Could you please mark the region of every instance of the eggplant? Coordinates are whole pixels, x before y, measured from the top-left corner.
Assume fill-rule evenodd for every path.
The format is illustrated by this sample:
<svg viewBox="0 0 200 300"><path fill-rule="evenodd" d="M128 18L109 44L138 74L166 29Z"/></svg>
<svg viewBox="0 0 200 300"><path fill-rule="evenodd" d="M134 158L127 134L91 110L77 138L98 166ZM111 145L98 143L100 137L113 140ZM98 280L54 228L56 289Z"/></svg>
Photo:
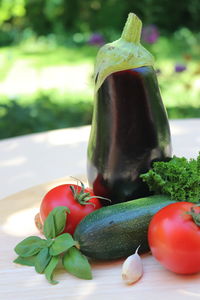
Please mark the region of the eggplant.
<svg viewBox="0 0 200 300"><path fill-rule="evenodd" d="M171 138L169 124L167 114L161 96L155 70L147 59L147 63L134 63L134 68L127 68L133 64L123 65L121 69L114 64L112 69L109 66L109 75L107 70L96 91L91 129L88 145L87 156L87 178L90 186L96 195L111 199L113 204L147 196L151 194L146 184L141 180L140 175L147 172L151 168L154 161L165 161L170 159L171 155ZM100 71L96 71L96 85L99 78ZM129 22L129 26L125 26L125 30L132 25L134 25ZM133 15L129 15L129 21L132 20ZM102 202L104 205L108 204L107 200Z"/></svg>

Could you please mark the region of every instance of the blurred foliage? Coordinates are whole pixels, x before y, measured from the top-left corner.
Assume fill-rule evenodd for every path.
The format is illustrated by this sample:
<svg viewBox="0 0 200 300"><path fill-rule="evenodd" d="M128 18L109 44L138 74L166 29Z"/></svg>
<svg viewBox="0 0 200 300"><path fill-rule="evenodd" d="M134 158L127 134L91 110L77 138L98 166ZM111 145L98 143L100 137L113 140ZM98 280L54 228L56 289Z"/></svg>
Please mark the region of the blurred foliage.
<svg viewBox="0 0 200 300"><path fill-rule="evenodd" d="M23 37L24 32L28 28L39 35L46 35L53 33L61 37L77 33L81 34L94 32L97 31L103 34L108 39L113 39L116 32L120 32L130 11L135 12L142 20L144 25L149 24L155 24L164 33L170 33L175 31L182 27L186 27L195 31L199 31L200 25L200 0L187 0L181 2L170 0L144 0L136 1L128 0L124 1L118 0L85 0L87 1L76 0L0 0L0 22L1 26L0 37L0 45L3 45L18 41ZM81 41L81 36L78 37Z"/></svg>
<svg viewBox="0 0 200 300"><path fill-rule="evenodd" d="M38 132L54 129L79 126L87 124L90 124L92 115L92 102L88 101L80 100L75 103L65 98L65 102L56 101L57 99L52 100L51 92L41 92L34 96L34 101L27 103L16 98L10 99L7 101L4 99L3 103L0 103L0 138L4 138Z"/></svg>
<svg viewBox="0 0 200 300"><path fill-rule="evenodd" d="M92 71L96 54L101 44L118 39L129 11L135 12L141 19L144 26L142 38L143 45L155 56L156 63L155 67L164 102L170 119L179 118L200 118L200 69L199 65L200 55L200 0L186 0L182 2L175 2L171 0L143 0L137 1L101 0L0 0L0 131L0 138L4 138L59 128L91 124L93 92ZM33 94L24 92L26 86L33 88ZM34 78L33 73L39 77L34 83ZM19 91L16 81L22 87ZM57 87L57 91L47 90ZM10 78L14 78L16 82L12 83ZM77 69L72 72L72 67ZM64 87L59 81L64 82Z"/></svg>
<svg viewBox="0 0 200 300"><path fill-rule="evenodd" d="M80 100L75 103L66 99L63 101L57 100L56 98L52 99L51 92L39 92L35 97L33 102L29 103L19 101L17 98L9 99L9 101L4 101L4 103L0 103L0 139L37 132L62 128L73 127L91 124L93 106L91 101ZM167 106L167 110L169 118L191 118L195 117L200 118L200 108L192 106L185 105L183 106Z"/></svg>
<svg viewBox="0 0 200 300"><path fill-rule="evenodd" d="M29 39L18 45L2 48L0 49L1 65L0 92L0 138L4 138L48 130L90 124L92 116L93 86L91 69L98 49L97 47L87 45L79 47L81 45L64 47L63 45L58 45L55 36L39 37L39 39L32 34ZM200 58L200 51L199 34L194 35L188 28L182 28L171 35L170 39L163 36L158 37L157 41L152 44L144 44L154 55L156 59L155 69L156 69L163 100L167 110L170 119L181 118L200 118L200 68L198 63ZM42 77L38 87L40 90L28 95L21 90L21 94L17 94L15 90L16 86L9 87L7 95L2 94L1 85L9 78L9 74L13 74L15 67L21 61L20 68L17 69L14 77L18 76L24 80L22 87L30 84L29 76L33 70L41 74L45 70L44 74L50 74L50 68L56 68L52 70L55 76L51 80L51 76ZM50 87L55 83L54 78L59 78L64 76L64 86L68 86L62 92L55 88L55 90L42 90L42 84L48 82ZM82 71L85 74L87 83L84 90L79 90L80 81L78 77ZM77 80L77 84L67 82L73 78L71 72L72 68L77 68L74 75ZM62 66L67 66L65 73L61 73ZM82 66L90 66L91 68L82 69ZM23 66L28 67L23 70Z"/></svg>

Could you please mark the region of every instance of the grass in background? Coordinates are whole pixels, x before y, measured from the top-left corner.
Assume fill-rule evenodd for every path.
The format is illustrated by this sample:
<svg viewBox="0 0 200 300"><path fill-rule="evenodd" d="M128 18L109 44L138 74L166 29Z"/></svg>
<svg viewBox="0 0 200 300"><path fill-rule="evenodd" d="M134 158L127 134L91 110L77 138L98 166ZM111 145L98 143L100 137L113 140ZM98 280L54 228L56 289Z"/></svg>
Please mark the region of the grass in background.
<svg viewBox="0 0 200 300"><path fill-rule="evenodd" d="M171 39L161 37L158 42L151 46L151 50L154 54L156 58L156 66L160 72L158 74L158 78L164 102L169 112L173 112L173 114L169 114L171 118L200 117L200 67L199 63L200 59L200 35L194 36L191 31L183 27L178 33L177 31ZM191 114L195 111L194 115Z"/></svg>
<svg viewBox="0 0 200 300"><path fill-rule="evenodd" d="M68 46L58 45L49 38L34 38L23 42L19 45L1 48L0 49L0 138L4 138L23 134L59 128L84 125L91 123L93 96L93 65L98 48L93 46L86 45L76 46ZM200 68L199 64L200 56L200 49L199 36L194 36L188 29L182 29L170 38L164 37L160 37L153 45L146 45L154 55L156 60L155 68L158 73L158 79L164 103L168 112L169 118L185 118L200 117Z"/></svg>

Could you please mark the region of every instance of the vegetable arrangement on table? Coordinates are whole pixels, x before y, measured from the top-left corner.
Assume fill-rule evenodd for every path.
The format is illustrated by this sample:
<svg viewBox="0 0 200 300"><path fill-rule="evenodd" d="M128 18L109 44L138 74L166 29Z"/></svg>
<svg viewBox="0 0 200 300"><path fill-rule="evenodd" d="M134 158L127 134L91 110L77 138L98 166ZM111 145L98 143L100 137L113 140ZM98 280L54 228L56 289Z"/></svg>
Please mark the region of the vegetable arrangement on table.
<svg viewBox="0 0 200 300"><path fill-rule="evenodd" d="M91 269L88 259L109 260L128 257L140 246L138 250L139 253L145 253L151 250L153 255L165 266L169 269L175 272L188 274L200 271L200 208L197 204L197 198L192 199L189 192L186 201L175 201L168 195L159 194L99 208L90 213L81 220L76 226L73 236L69 233L65 232L66 227L70 227L69 220L74 225L73 219L69 219L70 213L70 209L66 206L60 206L59 196L56 203L45 220L42 230L46 240L36 236L30 237L19 243L15 248L16 253L20 256L14 262L34 267L38 273L44 273L49 282L58 283L51 278L60 258L64 267L68 272L80 278L87 279L92 279L92 274ZM164 170L168 169L168 179L174 176L174 168L170 168L174 161L179 161L179 168L175 175L182 178L185 174L185 169L190 170L189 174L192 176L194 181L199 181L199 170L200 152L196 160L193 159L188 161L184 158L173 157L170 162L159 163L159 174L163 174ZM140 177L147 178L151 175L151 190L154 186L157 192L157 186L158 176L152 177L152 173L157 174L158 163L156 162L151 170ZM191 176L185 176L185 185L177 181L176 186L177 190L185 196L191 181ZM65 184L66 194L70 193L73 197L73 189L68 190L69 186ZM194 185L196 195L200 194L200 185ZM47 193L42 200L50 199L50 204L52 199L47 197L51 191L54 192L55 188ZM92 199L86 204L94 209ZM63 191L63 185L56 187L56 189ZM76 199L72 197L71 200L76 206ZM82 204L83 212L86 206ZM63 193L61 193L61 202L63 198ZM41 209L43 206L43 201L41 201ZM165 227L167 221L169 226ZM190 193L193 195L194 191Z"/></svg>
<svg viewBox="0 0 200 300"><path fill-rule="evenodd" d="M48 281L54 284L58 282L53 279L54 271L60 260L67 272L83 279L92 279L90 260L110 260L122 258L126 258L122 267L122 277L126 283L130 284L136 281L142 276L143 270L139 254L151 251L153 256L168 269L179 274L192 274L200 271L200 151L197 159L188 160L183 157L171 157L171 142L168 122L165 110L160 96L155 73L152 67L152 56L140 45L141 21L133 14L129 14L121 39L105 46L100 49L95 70L96 84L96 101L90 138L88 145L88 180L91 187L87 188L82 184L64 184L51 189L42 200L39 212L36 217L36 225L45 238L34 236L26 238L14 248L18 256L14 262L24 265L34 266L37 273L44 273Z"/></svg>

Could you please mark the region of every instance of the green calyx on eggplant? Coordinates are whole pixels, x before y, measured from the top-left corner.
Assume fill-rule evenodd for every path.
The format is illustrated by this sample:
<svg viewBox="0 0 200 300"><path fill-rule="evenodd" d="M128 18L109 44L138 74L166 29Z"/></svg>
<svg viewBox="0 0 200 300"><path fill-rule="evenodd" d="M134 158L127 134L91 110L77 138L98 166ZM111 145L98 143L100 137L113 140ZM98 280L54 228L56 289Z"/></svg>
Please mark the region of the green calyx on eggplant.
<svg viewBox="0 0 200 300"><path fill-rule="evenodd" d="M151 168L153 161L168 160L171 156L171 140L169 124L165 108L163 104L159 89L157 78L153 66L153 56L144 48L140 45L141 21L133 14L129 14L127 21L120 39L101 48L96 60L95 71L96 79L93 118L88 146L87 159L87 175L89 184L93 189L95 194L112 199L112 204L150 195L150 192L146 184L140 179L140 175L147 172ZM109 51L110 47L115 47ZM110 54L114 52L114 57Z"/></svg>
<svg viewBox="0 0 200 300"><path fill-rule="evenodd" d="M105 79L111 74L118 71L126 70L143 66L153 65L154 61L152 54L143 47L140 42L141 33L142 27L142 23L140 19L133 13L129 13L129 14L120 38L112 43L109 43L100 48L96 58L94 73L95 81L95 93L99 89Z"/></svg>

